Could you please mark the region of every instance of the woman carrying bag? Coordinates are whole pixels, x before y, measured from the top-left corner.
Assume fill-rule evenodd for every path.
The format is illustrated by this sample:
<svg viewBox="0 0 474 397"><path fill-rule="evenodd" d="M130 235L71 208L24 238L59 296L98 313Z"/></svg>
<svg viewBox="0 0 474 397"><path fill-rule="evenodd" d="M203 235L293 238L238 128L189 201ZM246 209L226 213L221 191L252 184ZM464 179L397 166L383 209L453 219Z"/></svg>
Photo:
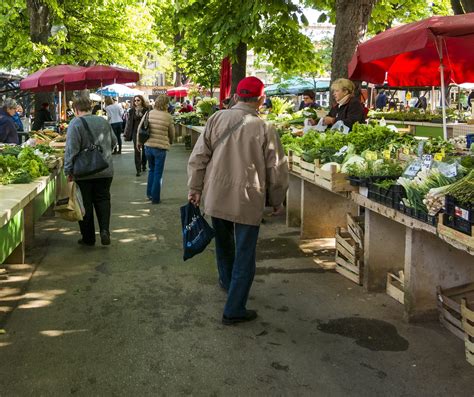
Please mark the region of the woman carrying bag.
<svg viewBox="0 0 474 397"><path fill-rule="evenodd" d="M148 124L149 137L144 144L145 153L148 161L149 167L147 186L147 197L154 204L159 204L161 199L162 176L167 152L174 140L175 131L172 116L167 112L169 99L166 95L159 95L156 99L154 107L142 120L138 128L137 136L133 141L140 142L139 136L140 130L146 121Z"/></svg>
<svg viewBox="0 0 474 397"><path fill-rule="evenodd" d="M74 99L73 107L76 117L70 122L68 129L64 161L64 171L69 181L74 180L78 185L81 191L85 212L83 219L79 224L82 238L77 242L82 245L91 246L95 245L94 208L96 214L100 230L101 245L110 245L110 216L111 212L110 191L113 175L112 151L117 144L117 140L109 123L103 118L91 114L92 104L88 97L82 96ZM80 170L77 163L84 153L92 144L106 162L101 171L88 170L88 175L84 175L84 170L78 177Z"/></svg>
<svg viewBox="0 0 474 397"><path fill-rule="evenodd" d="M148 105L142 95L136 95L133 100L132 106L129 112L127 122L125 128L125 141L133 141L134 151L134 158L136 170L136 176L140 176L142 171L146 171L146 164L147 160L143 149L143 145L137 144L137 135L138 127L143 117L149 109Z"/></svg>

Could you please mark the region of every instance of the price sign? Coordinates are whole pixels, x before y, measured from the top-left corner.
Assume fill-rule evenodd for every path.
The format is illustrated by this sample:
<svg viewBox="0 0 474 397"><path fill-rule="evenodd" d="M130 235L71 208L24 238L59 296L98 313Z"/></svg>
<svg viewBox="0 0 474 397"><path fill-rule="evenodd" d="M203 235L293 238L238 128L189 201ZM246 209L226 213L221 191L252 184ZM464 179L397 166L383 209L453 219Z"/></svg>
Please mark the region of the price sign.
<svg viewBox="0 0 474 397"><path fill-rule="evenodd" d="M407 167L404 172L404 176L408 177L409 178L414 178L418 173L421 169L421 164L418 162L414 162Z"/></svg>
<svg viewBox="0 0 474 397"><path fill-rule="evenodd" d="M384 150L383 153L384 160L385 159L390 159L391 157L391 151L387 149L388 150Z"/></svg>
<svg viewBox="0 0 474 397"><path fill-rule="evenodd" d="M434 156L434 160L437 161L442 161L444 158L444 154L442 153L436 153Z"/></svg>
<svg viewBox="0 0 474 397"><path fill-rule="evenodd" d="M340 156L347 152L348 148L348 146L346 145L342 147L336 154L336 156Z"/></svg>
<svg viewBox="0 0 474 397"><path fill-rule="evenodd" d="M450 164L450 165L446 167L440 168L440 172L445 176L449 178L452 178L457 176L457 165L455 164Z"/></svg>
<svg viewBox="0 0 474 397"><path fill-rule="evenodd" d="M423 168L428 169L430 169L432 165L433 161L433 156L429 154L424 154L422 157L422 164Z"/></svg>
<svg viewBox="0 0 474 397"><path fill-rule="evenodd" d="M377 153L372 151L367 151L365 155L366 160L372 161L377 160Z"/></svg>

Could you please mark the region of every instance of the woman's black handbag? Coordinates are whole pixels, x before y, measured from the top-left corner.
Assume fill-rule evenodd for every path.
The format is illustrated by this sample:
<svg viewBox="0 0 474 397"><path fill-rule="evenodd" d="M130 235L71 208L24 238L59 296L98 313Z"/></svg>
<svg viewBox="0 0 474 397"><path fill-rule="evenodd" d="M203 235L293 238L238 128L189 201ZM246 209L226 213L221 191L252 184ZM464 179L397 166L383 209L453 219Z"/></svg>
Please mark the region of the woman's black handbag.
<svg viewBox="0 0 474 397"><path fill-rule="evenodd" d="M149 120L149 111L144 115L144 120L138 133L138 142L143 145L149 138L150 137Z"/></svg>
<svg viewBox="0 0 474 397"><path fill-rule="evenodd" d="M183 206L180 208L182 228L183 238L183 260L185 261L202 252L207 246L215 235L215 231L214 230L201 215L199 207L195 206L189 202L188 204Z"/></svg>
<svg viewBox="0 0 474 397"><path fill-rule="evenodd" d="M95 143L93 135L85 119L81 117L79 117L88 135L88 145L76 155L73 161L73 177L83 177L95 174L106 169L109 165L103 155L101 146Z"/></svg>

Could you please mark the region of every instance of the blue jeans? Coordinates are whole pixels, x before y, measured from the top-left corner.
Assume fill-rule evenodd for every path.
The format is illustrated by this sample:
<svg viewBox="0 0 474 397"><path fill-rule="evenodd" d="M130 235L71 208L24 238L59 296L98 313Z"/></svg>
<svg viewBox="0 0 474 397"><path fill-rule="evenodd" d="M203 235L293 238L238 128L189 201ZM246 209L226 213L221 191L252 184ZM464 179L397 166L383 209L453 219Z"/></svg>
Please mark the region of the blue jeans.
<svg viewBox="0 0 474 397"><path fill-rule="evenodd" d="M148 179L147 184L147 197L151 198L152 203L160 203L160 198L162 182L162 178L166 156L167 151L163 149L156 148L145 146L145 151L146 157L148 161L149 167Z"/></svg>
<svg viewBox="0 0 474 397"><path fill-rule="evenodd" d="M241 317L245 315L246 311L246 305L250 289L254 278L256 267L256 248L259 230L259 226L247 225L235 223L218 218L212 217L212 223L216 233L215 239L216 249L216 256L220 282L223 288L228 291L227 301L224 308L224 315L227 317Z"/></svg>

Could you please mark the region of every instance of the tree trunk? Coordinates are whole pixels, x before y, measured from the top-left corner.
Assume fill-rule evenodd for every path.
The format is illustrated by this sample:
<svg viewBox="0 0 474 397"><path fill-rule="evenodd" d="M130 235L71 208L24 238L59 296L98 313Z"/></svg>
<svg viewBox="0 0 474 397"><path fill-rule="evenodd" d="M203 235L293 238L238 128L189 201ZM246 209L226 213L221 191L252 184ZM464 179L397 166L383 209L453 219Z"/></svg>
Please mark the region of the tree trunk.
<svg viewBox="0 0 474 397"><path fill-rule="evenodd" d="M51 35L52 19L51 12L47 4L40 0L27 0L27 4L30 26L29 28L31 41L35 43L47 44ZM35 93L35 113L41 108L41 104L46 102L52 105L54 100L53 93ZM49 107L54 118L55 110L53 106Z"/></svg>
<svg viewBox="0 0 474 397"><path fill-rule="evenodd" d="M176 64L174 86L177 87L182 85L182 68L177 65L179 64ZM181 41L182 37L181 33L177 33L174 38L174 42L175 48L179 48L179 53L180 55L182 51L179 47L179 42Z"/></svg>
<svg viewBox="0 0 474 397"><path fill-rule="evenodd" d="M453 10L454 14L458 15L467 13L474 12L474 0L451 0L451 6Z"/></svg>
<svg viewBox="0 0 474 397"><path fill-rule="evenodd" d="M232 64L232 74L231 97L236 91L237 86L240 81L241 80L246 77L247 48L247 44L240 42L236 50L236 62Z"/></svg>
<svg viewBox="0 0 474 397"><path fill-rule="evenodd" d="M354 53L357 45L363 38L367 28L368 20L370 16L376 0L336 0L336 24L333 42L333 51L331 69L331 83L338 78L347 78L348 74L348 64Z"/></svg>

